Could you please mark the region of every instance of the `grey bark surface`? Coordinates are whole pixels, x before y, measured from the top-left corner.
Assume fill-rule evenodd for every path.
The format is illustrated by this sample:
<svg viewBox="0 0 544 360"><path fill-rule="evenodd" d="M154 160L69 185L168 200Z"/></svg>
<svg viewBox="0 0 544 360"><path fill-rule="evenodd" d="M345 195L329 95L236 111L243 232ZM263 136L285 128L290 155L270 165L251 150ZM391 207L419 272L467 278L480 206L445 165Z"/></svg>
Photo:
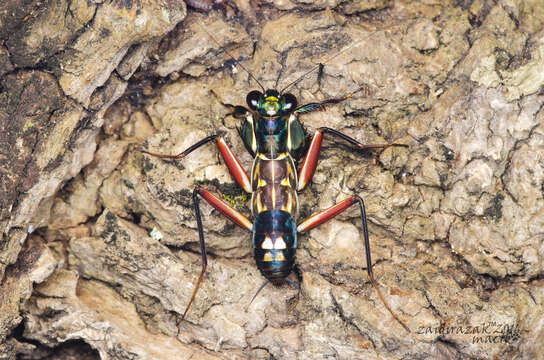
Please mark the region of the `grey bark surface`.
<svg viewBox="0 0 544 360"><path fill-rule="evenodd" d="M192 1L161 0L53 0L29 2L6 0L0 4L0 359L543 359L544 325L544 96L544 4L541 0L409 1L391 0L329 1L276 0ZM143 155L137 148L175 155L204 137L221 131L246 170L253 164L236 130L239 123L220 102L244 105L247 92L260 88L240 66L247 68L266 88L282 88L321 62L322 66L289 89L302 104L342 96L364 86L364 90L346 101L300 117L310 135L317 127L330 126L366 144L400 142L410 147L361 152L326 136L314 180L300 196L300 220L355 193L365 198L375 276L389 304L412 331L408 334L390 315L368 280L358 209L352 209L301 236L297 256L301 293L289 286L267 286L249 307L248 303L263 280L252 259L251 234L238 227L203 202L202 209L209 263L204 282L185 320L180 321L201 268L200 250L192 204L192 189L197 185L207 186L240 211L249 215L249 197L237 186L214 145L207 145L178 162Z"/></svg>

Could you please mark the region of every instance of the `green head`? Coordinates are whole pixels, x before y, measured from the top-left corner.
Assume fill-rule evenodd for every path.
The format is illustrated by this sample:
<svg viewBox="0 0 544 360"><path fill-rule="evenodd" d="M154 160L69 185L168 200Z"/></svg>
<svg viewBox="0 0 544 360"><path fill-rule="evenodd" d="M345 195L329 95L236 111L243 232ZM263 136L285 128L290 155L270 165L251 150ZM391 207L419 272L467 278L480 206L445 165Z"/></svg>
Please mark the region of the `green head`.
<svg viewBox="0 0 544 360"><path fill-rule="evenodd" d="M247 96L247 103L252 113L245 121L240 130L242 138L247 149L254 155L258 152L265 153L271 156L285 152L291 153L294 157L298 159L304 150L305 142L305 133L302 126L294 114L297 106L297 101L295 96L291 94L281 94L276 90L269 89L262 93L258 91L251 91Z"/></svg>
<svg viewBox="0 0 544 360"><path fill-rule="evenodd" d="M247 96L247 103L250 109L259 113L259 115L267 117L274 116L282 116L291 113L296 109L297 101L295 96L289 93L281 95L277 90L269 89L264 92L264 94L258 91L251 91Z"/></svg>

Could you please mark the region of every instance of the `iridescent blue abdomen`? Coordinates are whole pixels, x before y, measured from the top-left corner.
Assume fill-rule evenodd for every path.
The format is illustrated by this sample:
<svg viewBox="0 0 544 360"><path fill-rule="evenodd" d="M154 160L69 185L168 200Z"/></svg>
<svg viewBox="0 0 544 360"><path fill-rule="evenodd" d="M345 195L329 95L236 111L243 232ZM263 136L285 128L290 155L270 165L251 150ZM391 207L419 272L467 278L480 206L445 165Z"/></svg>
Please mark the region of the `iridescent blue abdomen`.
<svg viewBox="0 0 544 360"><path fill-rule="evenodd" d="M295 221L292 215L286 211L278 210L272 210L259 213L254 221L252 242L254 249L254 255L257 265L263 276L275 284L281 284L283 281L291 272L295 263L297 243L297 234Z"/></svg>

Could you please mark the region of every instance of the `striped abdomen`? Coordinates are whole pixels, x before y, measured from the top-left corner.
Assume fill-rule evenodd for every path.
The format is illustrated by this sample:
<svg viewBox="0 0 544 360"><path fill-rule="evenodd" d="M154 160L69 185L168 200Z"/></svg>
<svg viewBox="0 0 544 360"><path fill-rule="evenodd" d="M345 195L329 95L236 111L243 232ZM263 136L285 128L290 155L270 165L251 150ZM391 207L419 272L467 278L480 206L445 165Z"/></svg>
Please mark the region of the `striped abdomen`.
<svg viewBox="0 0 544 360"><path fill-rule="evenodd" d="M283 153L272 160L259 153L255 159L252 174L252 188L253 192L252 199L252 211L254 215L270 210L280 210L288 212L289 214L296 215L298 205L297 201L296 186L296 170L292 157L287 153Z"/></svg>
<svg viewBox="0 0 544 360"><path fill-rule="evenodd" d="M254 256L258 267L264 277L276 284L282 283L284 278L286 278L291 272L295 263L296 256L297 238L296 224L292 215L286 211L278 210L271 210L259 213L254 221L253 230L253 238Z"/></svg>

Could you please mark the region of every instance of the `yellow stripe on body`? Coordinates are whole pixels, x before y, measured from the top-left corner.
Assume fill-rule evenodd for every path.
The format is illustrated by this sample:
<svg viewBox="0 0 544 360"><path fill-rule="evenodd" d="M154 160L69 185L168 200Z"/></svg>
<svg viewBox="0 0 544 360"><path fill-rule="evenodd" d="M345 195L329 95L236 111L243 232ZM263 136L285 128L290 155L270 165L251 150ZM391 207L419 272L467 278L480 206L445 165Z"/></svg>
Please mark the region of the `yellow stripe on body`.
<svg viewBox="0 0 544 360"><path fill-rule="evenodd" d="M291 214L292 214L292 195L290 191L288 191L288 195L287 202L282 206L281 210L285 211Z"/></svg>
<svg viewBox="0 0 544 360"><path fill-rule="evenodd" d="M276 188L273 184L272 189L272 208L275 209L276 207ZM272 165L271 170L272 182L275 183L275 167L273 166Z"/></svg>
<svg viewBox="0 0 544 360"><path fill-rule="evenodd" d="M261 192L257 193L257 197L256 201L257 207L257 213L260 213L266 210L266 209L263 204L261 196Z"/></svg>
<svg viewBox="0 0 544 360"><path fill-rule="evenodd" d="M255 132L255 128L254 124L253 117L250 113L246 118L247 121L251 123L252 129L252 141L251 148L254 153L257 151L257 142Z"/></svg>
<svg viewBox="0 0 544 360"><path fill-rule="evenodd" d="M257 157L260 159L265 160L282 160L288 156L289 156L289 153L285 152L284 153L280 153L277 158L272 159L268 158L264 153L257 153L256 156Z"/></svg>
<svg viewBox="0 0 544 360"><path fill-rule="evenodd" d="M285 261L286 259L283 253L284 252L278 252L273 255L271 252L266 252L263 257L263 261L265 262L278 261Z"/></svg>

